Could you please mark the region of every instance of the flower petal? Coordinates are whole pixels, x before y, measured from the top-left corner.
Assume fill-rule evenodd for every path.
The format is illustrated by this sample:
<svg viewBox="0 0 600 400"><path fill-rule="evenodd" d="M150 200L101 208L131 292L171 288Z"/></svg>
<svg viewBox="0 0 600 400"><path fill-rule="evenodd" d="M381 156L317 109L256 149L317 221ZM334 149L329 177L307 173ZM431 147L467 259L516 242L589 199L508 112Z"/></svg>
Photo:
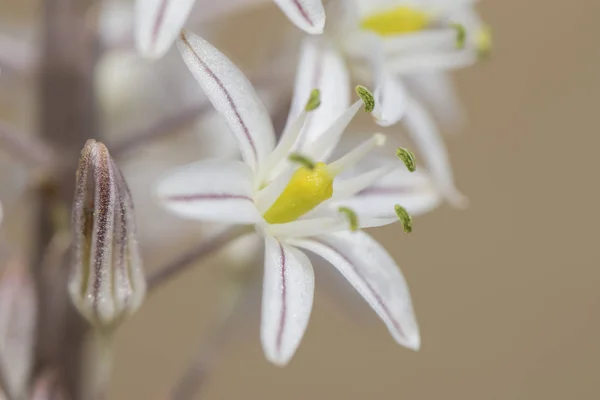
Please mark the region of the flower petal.
<svg viewBox="0 0 600 400"><path fill-rule="evenodd" d="M296 145L295 150L302 153L305 148L327 130L334 122L348 107L350 103L350 82L349 73L339 51L328 41L320 37L307 37L302 45L295 83L293 100L288 119L288 126L301 114L312 90L316 88L320 90L321 105L315 110L310 112L308 116Z"/></svg>
<svg viewBox="0 0 600 400"><path fill-rule="evenodd" d="M455 28L451 27L442 28L423 31L418 32L387 37L382 41L385 54L390 57L396 55L399 57L406 57L411 52L420 53L436 51L455 51L457 46L457 32Z"/></svg>
<svg viewBox="0 0 600 400"><path fill-rule="evenodd" d="M383 321L396 341L400 344L417 351L420 346L420 335L407 284L397 265L383 247L367 234L360 232L344 232L307 239L290 241L290 244L312 251L330 262L364 298Z"/></svg>
<svg viewBox="0 0 600 400"><path fill-rule="evenodd" d="M297 249L279 242L268 235L265 240L265 259L263 285L261 329L261 339L265 355L270 362L282 366L288 363L295 352L303 336L307 326L312 307L314 291L314 272L310 261L307 256Z"/></svg>
<svg viewBox="0 0 600 400"><path fill-rule="evenodd" d="M412 138L419 148L427 166L438 188L445 197L456 207L466 207L468 203L467 199L455 186L447 150L440 133L435 123L424 107L415 99L411 98L408 103L405 117L403 122Z"/></svg>
<svg viewBox="0 0 600 400"><path fill-rule="evenodd" d="M444 51L420 53L408 56L389 57L388 67L392 73L401 75L413 73L420 73L445 70L450 70L467 67L476 63L477 57L475 53L468 49L450 52Z"/></svg>
<svg viewBox="0 0 600 400"><path fill-rule="evenodd" d="M375 107L372 113L378 124L385 127L390 126L398 122L404 115L406 108L406 91L399 79L395 79L386 68L379 70L379 74L376 78L376 89L374 93L375 101Z"/></svg>
<svg viewBox="0 0 600 400"><path fill-rule="evenodd" d="M460 99L457 94L451 78L447 73L441 71L421 74L412 74L408 76L406 82L411 91L417 95L432 110L435 115L445 127L449 125L450 129L457 130L465 125L466 116Z"/></svg>
<svg viewBox="0 0 600 400"><path fill-rule="evenodd" d="M348 222L340 213L322 212L327 216L317 216L312 218L300 219L288 223L280 224L270 224L265 229L268 234L277 237L284 237L288 238L293 237L305 237L318 235L348 229Z"/></svg>
<svg viewBox="0 0 600 400"><path fill-rule="evenodd" d="M136 43L138 50L142 55L153 58L158 58L165 54L177 37L184 25L190 13L195 0L137 0L135 11L135 26Z"/></svg>
<svg viewBox="0 0 600 400"><path fill-rule="evenodd" d="M274 0L275 2L287 16L296 26L310 34L321 34L323 31L325 23L325 11L321 0Z"/></svg>
<svg viewBox="0 0 600 400"><path fill-rule="evenodd" d="M406 105L406 91L399 79L396 79L386 66L386 57L383 46L383 40L378 36L372 33L365 33L367 32L353 35L353 41L362 45L366 52L368 61L371 69L375 87L374 98L375 96L375 107L372 113L379 125L384 126L389 126L394 124L401 119L405 111Z"/></svg>
<svg viewBox="0 0 600 400"><path fill-rule="evenodd" d="M397 217L394 208L395 204L399 204L413 216L423 214L432 210L440 204L440 195L428 175L420 171L409 173L403 165L394 169L371 185L361 190L349 198L337 201L335 205L342 205L350 208L358 214L359 222L363 227L363 217L370 218L388 218L390 223L397 221ZM344 190L345 181L339 182L340 190ZM348 184L353 183L348 180Z"/></svg>
<svg viewBox="0 0 600 400"><path fill-rule="evenodd" d="M252 173L248 166L238 161L208 160L187 165L172 172L160 181L155 188L156 196L167 209L183 217L204 220L245 224L258 222L261 218L254 204L252 185Z"/></svg>
<svg viewBox="0 0 600 400"><path fill-rule="evenodd" d="M187 65L218 112L223 115L229 127L238 141L243 159L253 170L257 170L260 164L274 148L275 136L268 111L257 95L251 84L238 68L224 55L209 43L200 37L184 31L178 41L178 46Z"/></svg>

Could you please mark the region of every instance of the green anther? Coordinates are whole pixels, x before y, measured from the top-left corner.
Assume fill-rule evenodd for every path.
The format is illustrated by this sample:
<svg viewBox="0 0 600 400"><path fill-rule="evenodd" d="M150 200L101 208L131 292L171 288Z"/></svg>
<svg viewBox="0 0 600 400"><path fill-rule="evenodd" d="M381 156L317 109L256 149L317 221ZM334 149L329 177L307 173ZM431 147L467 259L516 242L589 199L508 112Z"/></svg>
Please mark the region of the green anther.
<svg viewBox="0 0 600 400"><path fill-rule="evenodd" d="M310 170L314 170L315 166L315 163L310 159L309 158L298 153L291 153L288 157L289 161L303 166Z"/></svg>
<svg viewBox="0 0 600 400"><path fill-rule="evenodd" d="M464 46L466 42L466 38L467 34L465 27L461 24L455 23L451 23L450 26L456 29L456 47L461 50Z"/></svg>
<svg viewBox="0 0 600 400"><path fill-rule="evenodd" d="M397 148L396 152L396 156L405 164L407 168L410 172L414 172L416 169L416 162L414 153L404 148Z"/></svg>
<svg viewBox="0 0 600 400"><path fill-rule="evenodd" d="M370 114L373 110L375 106L375 102L374 98L372 94L366 87L359 85L355 88L357 95L361 98L365 106L365 111Z"/></svg>
<svg viewBox="0 0 600 400"><path fill-rule="evenodd" d="M402 225L405 232L407 233L411 233L412 231L412 218L408 212L404 208L399 205L395 205L395 211Z"/></svg>
<svg viewBox="0 0 600 400"><path fill-rule="evenodd" d="M305 109L306 112L312 111L318 108L321 104L320 94L320 90L318 89L313 89L310 94L309 100L306 104Z"/></svg>
<svg viewBox="0 0 600 400"><path fill-rule="evenodd" d="M338 207L338 211L344 214L347 218L350 226L350 230L353 231L357 231L359 227L359 223L357 214L351 209L347 207Z"/></svg>

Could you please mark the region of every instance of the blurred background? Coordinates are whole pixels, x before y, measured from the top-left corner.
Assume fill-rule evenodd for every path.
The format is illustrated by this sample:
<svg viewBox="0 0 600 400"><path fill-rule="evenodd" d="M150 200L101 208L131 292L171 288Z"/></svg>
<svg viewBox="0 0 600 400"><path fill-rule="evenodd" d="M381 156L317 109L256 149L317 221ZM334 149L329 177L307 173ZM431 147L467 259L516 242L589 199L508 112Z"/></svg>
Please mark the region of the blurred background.
<svg viewBox="0 0 600 400"><path fill-rule="evenodd" d="M416 220L413 234L405 236L397 225L374 231L398 261L408 281L421 328L422 348L417 354L396 345L384 327L359 301L318 281L314 309L305 338L292 362L282 370L268 363L261 352L258 330L259 309L248 306L243 321L235 325L235 334L222 351L198 398L219 400L243 398L420 399L600 399L598 376L600 368L600 253L598 235L600 193L595 159L599 145L597 108L600 89L599 2L595 0L559 1L486 0L479 3L478 10L494 32L494 48L490 59L454 74L469 119L466 128L446 137L458 186L470 199L470 208L458 211L447 205ZM161 399L211 333L218 313L220 257L171 281L146 301L144 308L120 329L111 399ZM248 72L266 52L252 49L280 45L278 30L289 28L288 22L275 6L269 3L211 25L209 37ZM26 130L33 131L33 81L9 75L1 77L0 115ZM152 219L179 232L181 249L198 241L197 224L182 222L147 205L142 207L140 226L147 244L159 242L166 235ZM5 153L0 153L0 198L7 209L15 209L4 229L26 236L16 205L24 174ZM0 22L27 39L26 25L36 22L40 5L37 1L0 0ZM183 149L171 163L183 164L207 152L192 130L144 150L146 163L171 148ZM138 203L151 203L144 195L151 181L168 167L160 164L142 174L139 160L123 163ZM175 249L145 245L150 270ZM120 122L116 128L139 125L146 117L124 121L125 105L117 103L111 111ZM186 71L181 63L171 70ZM163 110L159 100L151 106Z"/></svg>

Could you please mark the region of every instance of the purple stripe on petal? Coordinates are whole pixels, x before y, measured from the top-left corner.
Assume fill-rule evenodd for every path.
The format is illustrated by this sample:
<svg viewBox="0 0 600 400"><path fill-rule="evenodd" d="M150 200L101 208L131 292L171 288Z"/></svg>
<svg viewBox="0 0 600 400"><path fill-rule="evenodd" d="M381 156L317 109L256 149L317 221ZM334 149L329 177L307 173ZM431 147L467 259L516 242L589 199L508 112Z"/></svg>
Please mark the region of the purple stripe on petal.
<svg viewBox="0 0 600 400"><path fill-rule="evenodd" d="M279 242L280 252L281 275L282 289L281 294L282 298L280 318L278 332L277 336L276 343L277 352L280 352L283 338L284 329L286 324L287 312L287 302L286 273L286 259L285 252L283 246Z"/></svg>
<svg viewBox="0 0 600 400"><path fill-rule="evenodd" d="M373 187L369 187L357 193L356 196L382 195L402 195L414 193L414 187L408 186L399 186L393 187L375 186Z"/></svg>
<svg viewBox="0 0 600 400"><path fill-rule="evenodd" d="M302 5L299 1L300 0L293 0L293 2L296 7L302 16L308 23L309 25L314 26L314 22L313 22L308 14Z"/></svg>
<svg viewBox="0 0 600 400"><path fill-rule="evenodd" d="M159 32L165 16L168 3L169 0L163 0L159 7L153 27L151 41L151 48L155 48L157 41Z"/></svg>
<svg viewBox="0 0 600 400"><path fill-rule="evenodd" d="M369 282L365 278L360 271L360 269L347 257L342 253L328 243L317 239L312 237L311 241L312 240L322 245L328 249L339 255L344 261L348 263L356 274L359 279L363 281L366 286L382 309L394 326L394 327L402 336L406 337L404 332L400 325L393 317L387 306L382 299Z"/></svg>
<svg viewBox="0 0 600 400"><path fill-rule="evenodd" d="M224 93L231 108L234 112L239 124L242 128L247 139L251 146L255 159L258 160L258 155L256 147L254 142L251 136L248 128L244 122L240 114L238 109L231 96L220 79L216 75L202 60L194 50L187 39L187 38L183 32L180 36L182 40L185 45L194 56L199 64L211 77L218 85L222 92Z"/></svg>
<svg viewBox="0 0 600 400"><path fill-rule="evenodd" d="M164 200L168 201L183 202L202 200L219 200L238 199L247 200L253 202L253 200L250 196L244 195L231 194L223 193L203 193L201 194L195 194L177 195L165 197Z"/></svg>

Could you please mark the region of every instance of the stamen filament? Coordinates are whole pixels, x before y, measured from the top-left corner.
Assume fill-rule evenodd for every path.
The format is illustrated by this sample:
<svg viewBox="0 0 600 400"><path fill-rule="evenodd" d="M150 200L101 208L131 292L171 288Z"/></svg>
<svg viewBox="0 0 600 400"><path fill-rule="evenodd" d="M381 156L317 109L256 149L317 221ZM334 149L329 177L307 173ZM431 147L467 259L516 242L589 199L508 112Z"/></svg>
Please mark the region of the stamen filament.
<svg viewBox="0 0 600 400"><path fill-rule="evenodd" d="M383 177L392 172L394 165L390 165L385 167L381 167L364 173L349 179L339 181L335 187L333 198L335 200L339 200L348 198L370 187Z"/></svg>
<svg viewBox="0 0 600 400"><path fill-rule="evenodd" d="M364 142L334 162L328 165L328 170L331 176L336 176L344 170L355 165L363 159L371 151L375 148L383 146L386 140L386 136L380 133L377 133L370 139Z"/></svg>

